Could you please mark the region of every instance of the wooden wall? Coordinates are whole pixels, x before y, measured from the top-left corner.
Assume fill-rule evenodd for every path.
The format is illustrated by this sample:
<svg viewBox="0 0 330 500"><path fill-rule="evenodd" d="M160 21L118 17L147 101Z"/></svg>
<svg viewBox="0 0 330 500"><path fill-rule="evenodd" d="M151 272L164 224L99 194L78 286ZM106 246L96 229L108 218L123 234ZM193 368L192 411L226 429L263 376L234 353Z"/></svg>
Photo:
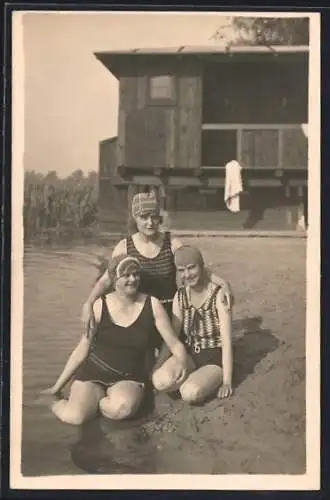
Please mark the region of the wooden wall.
<svg viewBox="0 0 330 500"><path fill-rule="evenodd" d="M160 74L168 72L174 76L175 88L175 98L173 103L163 102L164 103L154 102L149 98L149 79L154 73L151 68L139 68L145 74L127 75L120 78L120 98L118 120L118 143L117 150L118 165L133 167L164 167L173 168L177 166L190 168L199 167L201 160L201 153L200 136L202 113L202 79L200 67L178 67L160 70Z"/></svg>
<svg viewBox="0 0 330 500"><path fill-rule="evenodd" d="M117 138L112 138L100 142L99 147L99 201L98 214L101 225L106 224L108 230L115 231L121 231L126 224L127 214L127 184L117 173Z"/></svg>

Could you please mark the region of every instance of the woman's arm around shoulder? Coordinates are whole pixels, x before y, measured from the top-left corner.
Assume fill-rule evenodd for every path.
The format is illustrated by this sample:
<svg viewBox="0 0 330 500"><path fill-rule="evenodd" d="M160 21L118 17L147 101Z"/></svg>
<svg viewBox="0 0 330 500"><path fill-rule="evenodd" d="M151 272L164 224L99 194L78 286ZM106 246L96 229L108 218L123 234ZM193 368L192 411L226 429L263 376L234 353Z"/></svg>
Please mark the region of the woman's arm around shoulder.
<svg viewBox="0 0 330 500"><path fill-rule="evenodd" d="M88 298L84 303L82 308L81 319L83 326L87 331L89 323L94 321L93 316L93 305L95 301L99 299L111 285L111 282L108 271L107 269L95 284ZM126 245L126 239L122 239L114 248L110 257L110 260L116 256L128 253L127 252Z"/></svg>
<svg viewBox="0 0 330 500"><path fill-rule="evenodd" d="M177 237L172 235L170 235L171 247L172 253L174 254L176 250L183 246L183 244L181 240Z"/></svg>
<svg viewBox="0 0 330 500"><path fill-rule="evenodd" d="M125 237L124 239L120 240L113 249L111 257L113 258L118 256L119 255L126 255L127 253L127 241Z"/></svg>

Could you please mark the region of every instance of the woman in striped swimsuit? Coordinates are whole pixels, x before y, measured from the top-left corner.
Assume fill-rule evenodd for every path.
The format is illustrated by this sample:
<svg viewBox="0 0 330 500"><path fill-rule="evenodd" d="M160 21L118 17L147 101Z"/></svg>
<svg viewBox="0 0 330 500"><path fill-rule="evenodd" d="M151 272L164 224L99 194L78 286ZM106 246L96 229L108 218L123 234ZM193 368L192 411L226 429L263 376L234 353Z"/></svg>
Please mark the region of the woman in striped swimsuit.
<svg viewBox="0 0 330 500"><path fill-rule="evenodd" d="M174 262L174 252L182 246L182 242L168 232L160 232L160 207L157 199L154 195L147 193L140 193L135 195L132 201L132 215L136 225L136 231L133 235L121 240L113 250L112 257L122 253L139 259L142 271L141 278L141 290L158 298L171 318L173 298L177 289L176 276L176 270ZM111 287L111 281L107 270L97 282L82 309L82 321L86 329L93 316L93 303ZM212 273L211 278L213 282L221 287L220 296L227 308L231 307L232 298L230 286L226 281ZM159 347L162 342L159 336L154 347ZM167 356L165 348L164 356Z"/></svg>
<svg viewBox="0 0 330 500"><path fill-rule="evenodd" d="M182 399L190 403L200 402L217 392L218 398L228 398L232 393L232 377L233 363L231 333L231 314L224 306L219 295L220 287L212 282L207 275L201 253L195 247L183 246L175 253L175 263L178 273L184 280L185 286L179 288L174 298L173 305L173 326L177 334L183 330L186 348L189 355L189 368L185 381L179 380L181 372L180 367L175 358L171 357L159 368L153 372L153 384L156 390L170 392L180 390Z"/></svg>
<svg viewBox="0 0 330 500"><path fill-rule="evenodd" d="M83 334L79 344L73 352L57 381L51 388L43 392L60 398L53 403L52 411L63 422L78 425L94 416L99 409L107 419L121 420L132 416L140 406L150 374L146 370L145 357L152 348L153 336L158 332L182 368L182 379L185 375L187 356L184 346L177 338L164 308L156 298L139 292L140 278L140 265L137 259L129 256L117 256L111 264L109 271L115 291L96 301L94 308L96 324L87 334ZM60 391L73 377L69 400L61 399Z"/></svg>

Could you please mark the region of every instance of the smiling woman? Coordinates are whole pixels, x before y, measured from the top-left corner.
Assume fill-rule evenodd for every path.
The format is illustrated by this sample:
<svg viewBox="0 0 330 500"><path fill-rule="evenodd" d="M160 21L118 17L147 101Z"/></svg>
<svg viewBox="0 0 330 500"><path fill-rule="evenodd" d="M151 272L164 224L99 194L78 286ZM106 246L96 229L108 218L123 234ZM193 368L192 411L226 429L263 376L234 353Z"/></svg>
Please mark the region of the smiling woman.
<svg viewBox="0 0 330 500"><path fill-rule="evenodd" d="M231 313L224 308L219 295L220 287L213 284L206 273L203 257L199 250L191 246L184 245L175 253L175 265L185 284L179 288L174 298L173 305L173 326L178 335L183 330L184 340L188 354L189 373L183 382L180 376L180 371L176 361L172 356L164 364L153 373L153 384L160 391L172 392L179 389L182 399L190 403L200 403L210 396L216 394L220 399L229 397L232 393L232 378L233 366Z"/></svg>

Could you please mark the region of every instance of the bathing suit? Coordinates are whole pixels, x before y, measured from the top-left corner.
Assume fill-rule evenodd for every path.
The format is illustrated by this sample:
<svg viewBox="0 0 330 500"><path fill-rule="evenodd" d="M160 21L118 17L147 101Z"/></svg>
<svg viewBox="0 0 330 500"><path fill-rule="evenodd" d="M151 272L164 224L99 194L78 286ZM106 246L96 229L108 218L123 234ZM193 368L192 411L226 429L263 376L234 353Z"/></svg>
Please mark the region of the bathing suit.
<svg viewBox="0 0 330 500"><path fill-rule="evenodd" d="M197 368L211 364L222 366L221 332L221 328L216 305L217 294L221 287L217 285L204 302L199 308L195 308L189 301L186 289L183 287L178 290L178 302L183 318L183 336L186 349L192 358Z"/></svg>
<svg viewBox="0 0 330 500"><path fill-rule="evenodd" d="M133 242L132 236L126 238L127 254L138 259L140 263L142 272L141 275L141 283L140 288L141 292L154 296L160 300L170 318L172 317L172 308L173 298L176 292L177 287L176 282L176 269L174 263L174 258L171 246L171 241L170 232L165 232L163 244L157 256L153 258L148 258L139 253ZM158 334L155 346L158 347L164 342Z"/></svg>
<svg viewBox="0 0 330 500"><path fill-rule="evenodd" d="M149 376L146 369L146 359L147 353L151 350L155 335L158 333L155 326L154 318L151 301L151 297L147 295L142 311L136 320L129 327L123 327L116 324L112 321L105 298L102 298L102 308L101 319L94 338L88 358L79 367L75 375L76 380L97 382L107 386L119 381L126 380L141 382L145 382Z"/></svg>

